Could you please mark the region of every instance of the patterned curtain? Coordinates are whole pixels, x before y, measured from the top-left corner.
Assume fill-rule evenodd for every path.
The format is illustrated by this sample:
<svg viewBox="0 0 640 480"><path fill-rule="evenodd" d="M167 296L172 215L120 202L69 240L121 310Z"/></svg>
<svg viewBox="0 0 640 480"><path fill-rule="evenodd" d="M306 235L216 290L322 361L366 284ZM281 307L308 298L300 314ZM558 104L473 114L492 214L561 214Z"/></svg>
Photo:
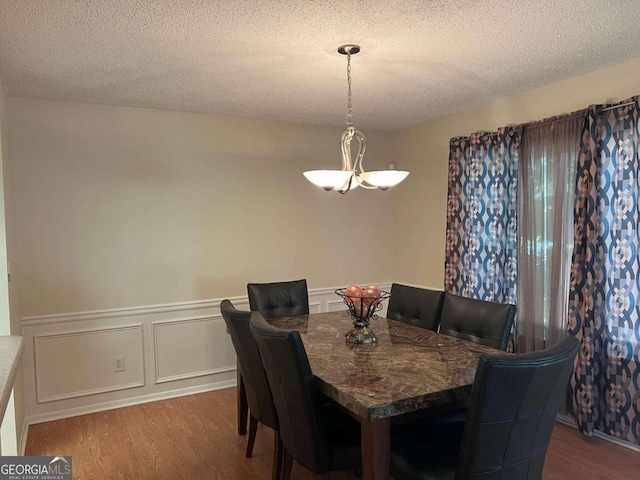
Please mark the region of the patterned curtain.
<svg viewBox="0 0 640 480"><path fill-rule="evenodd" d="M473 133L471 137L453 138L450 142L445 263L445 291L467 297L504 303L516 303L517 259L517 191L519 130L506 126L495 133Z"/></svg>
<svg viewBox="0 0 640 480"><path fill-rule="evenodd" d="M582 342L575 372L571 382L574 412L579 428L583 433L592 435L595 429L640 445L640 371L639 367L640 345L640 258L637 253L640 242L640 161L639 97L633 97L627 106L606 110L593 106L587 112L581 143L577 169L575 216L575 240L569 298L569 331Z"/></svg>

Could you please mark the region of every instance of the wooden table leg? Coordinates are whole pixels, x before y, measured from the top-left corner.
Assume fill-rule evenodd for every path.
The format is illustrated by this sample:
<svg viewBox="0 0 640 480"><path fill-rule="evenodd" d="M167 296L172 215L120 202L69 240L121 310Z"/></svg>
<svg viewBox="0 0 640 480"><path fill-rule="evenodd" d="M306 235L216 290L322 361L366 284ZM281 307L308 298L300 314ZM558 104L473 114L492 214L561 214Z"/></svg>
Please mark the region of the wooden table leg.
<svg viewBox="0 0 640 480"><path fill-rule="evenodd" d="M363 480L389 480L390 448L390 422L389 418L375 420L362 420L361 425L362 457Z"/></svg>
<svg viewBox="0 0 640 480"><path fill-rule="evenodd" d="M242 376L241 371L238 364L237 369L237 426L239 435L245 435L247 431L248 407L245 385Z"/></svg>

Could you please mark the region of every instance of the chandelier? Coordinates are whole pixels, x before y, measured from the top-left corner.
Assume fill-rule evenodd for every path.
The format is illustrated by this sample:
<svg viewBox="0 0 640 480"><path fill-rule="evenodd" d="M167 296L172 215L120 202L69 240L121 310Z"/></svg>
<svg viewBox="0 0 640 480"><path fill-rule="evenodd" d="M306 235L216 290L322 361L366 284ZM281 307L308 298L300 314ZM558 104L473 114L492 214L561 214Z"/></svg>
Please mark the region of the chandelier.
<svg viewBox="0 0 640 480"><path fill-rule="evenodd" d="M366 141L364 135L354 127L352 114L351 63L351 55L357 54L360 50L359 45L343 45L338 48L339 53L347 56L347 71L348 93L347 113L345 119L347 127L343 133L341 139L342 165L341 170L317 170L307 171L302 174L311 182L327 191L336 191L343 194L360 186L366 189L374 189L385 190L400 183L405 179L409 172L396 170L393 163L388 164L391 169L366 172L363 165L363 159L366 148ZM354 160L351 149L353 140L357 141L358 149Z"/></svg>

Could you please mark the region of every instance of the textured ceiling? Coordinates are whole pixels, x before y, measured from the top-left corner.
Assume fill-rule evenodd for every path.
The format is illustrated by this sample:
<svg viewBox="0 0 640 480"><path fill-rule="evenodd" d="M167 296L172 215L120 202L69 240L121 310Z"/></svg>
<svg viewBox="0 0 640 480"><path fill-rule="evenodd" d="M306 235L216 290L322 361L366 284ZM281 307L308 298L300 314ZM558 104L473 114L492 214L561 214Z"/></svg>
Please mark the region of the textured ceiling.
<svg viewBox="0 0 640 480"><path fill-rule="evenodd" d="M358 43L363 50L352 59L354 120L358 128L395 129L471 107L505 96L626 61L640 55L640 0L465 0L329 1L93 0L0 0L0 74L10 95L232 115L342 126L346 109L346 59L335 51L343 43Z"/></svg>

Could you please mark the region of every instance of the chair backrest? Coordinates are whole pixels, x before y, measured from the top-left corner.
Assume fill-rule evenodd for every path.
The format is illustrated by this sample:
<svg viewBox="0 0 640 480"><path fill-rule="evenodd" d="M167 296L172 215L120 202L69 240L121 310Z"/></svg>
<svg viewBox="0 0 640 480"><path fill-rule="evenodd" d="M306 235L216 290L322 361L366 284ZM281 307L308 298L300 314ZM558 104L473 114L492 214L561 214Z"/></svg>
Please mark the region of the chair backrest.
<svg viewBox="0 0 640 480"><path fill-rule="evenodd" d="M273 396L274 403L279 417L280 436L286 450L293 459L313 472L320 474L327 472L330 466L328 455L326 433L319 420L315 382L301 338L298 331L281 329L270 326L259 312L253 312L250 322L251 330L259 349Z"/></svg>
<svg viewBox="0 0 640 480"><path fill-rule="evenodd" d="M575 358L579 348L579 343L574 336L569 336L548 349L528 354L484 356L480 358L471 394L470 403L456 470L456 479L519 479L528 480L541 479L545 456L558 410L565 395L568 381L573 371Z"/></svg>
<svg viewBox="0 0 640 480"><path fill-rule="evenodd" d="M440 322L440 333L471 341L502 350L506 350L516 311L515 305L509 304L503 304L468 298L451 294L445 293Z"/></svg>
<svg viewBox="0 0 640 480"><path fill-rule="evenodd" d="M444 292L419 288L393 283L391 289L391 294L389 301L386 318L399 321L423 328L435 331L438 327L440 319L444 296Z"/></svg>
<svg viewBox="0 0 640 480"><path fill-rule="evenodd" d="M237 310L229 300L225 299L220 303L220 310L232 340L235 349L245 386L248 405L252 415L260 422L274 429L278 429L278 420L269 385L256 342L251 332L249 323L251 312Z"/></svg>
<svg viewBox="0 0 640 480"><path fill-rule="evenodd" d="M266 318L276 318L286 316L293 316L307 314L309 313L309 306L308 293L306 279L301 280L270 283L249 283L247 286L249 301L251 310L260 312Z"/></svg>

